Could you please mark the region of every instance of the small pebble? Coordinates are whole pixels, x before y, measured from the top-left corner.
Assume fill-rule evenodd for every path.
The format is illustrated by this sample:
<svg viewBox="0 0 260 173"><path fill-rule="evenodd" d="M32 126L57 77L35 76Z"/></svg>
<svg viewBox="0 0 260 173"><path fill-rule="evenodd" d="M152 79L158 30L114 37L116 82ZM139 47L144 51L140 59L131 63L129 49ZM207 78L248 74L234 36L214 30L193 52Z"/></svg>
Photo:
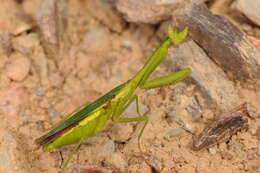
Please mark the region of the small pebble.
<svg viewBox="0 0 260 173"><path fill-rule="evenodd" d="M35 90L34 93L36 96L46 96L44 95L48 92L45 90Z"/></svg>
<svg viewBox="0 0 260 173"><path fill-rule="evenodd" d="M155 156L153 155L147 154L145 155L144 156L144 157L147 163L151 166L152 166L155 171L153 172L161 172L161 171L163 168L163 164L161 160Z"/></svg>
<svg viewBox="0 0 260 173"><path fill-rule="evenodd" d="M27 75L29 74L30 68L31 63L30 60L21 54L12 54L10 58L10 62L7 65L5 71L6 75L11 79L15 81L21 81L26 78Z"/></svg>
<svg viewBox="0 0 260 173"><path fill-rule="evenodd" d="M107 158L106 156L105 163L107 163L108 165L112 165L110 166L114 167L122 172L126 172L128 164L125 158L124 159L124 155L120 152L113 152L115 153L111 153Z"/></svg>
<svg viewBox="0 0 260 173"><path fill-rule="evenodd" d="M4 137L5 140L9 142L14 142L12 143L16 142L15 138L11 135L10 134L6 134Z"/></svg>
<svg viewBox="0 0 260 173"><path fill-rule="evenodd" d="M255 155L256 153L253 151L248 151L247 154L247 159L250 160L254 160L256 158Z"/></svg>
<svg viewBox="0 0 260 173"><path fill-rule="evenodd" d="M215 148L209 148L209 153L213 155L215 155L217 152Z"/></svg>
<svg viewBox="0 0 260 173"><path fill-rule="evenodd" d="M59 116L58 112L54 111L51 111L50 113L50 117L53 119L55 119Z"/></svg>
<svg viewBox="0 0 260 173"><path fill-rule="evenodd" d="M52 86L57 87L61 87L62 83L63 85L64 80L63 76L61 75L63 74L61 74L57 72L58 73L54 73L49 76L49 80L50 80Z"/></svg>
<svg viewBox="0 0 260 173"><path fill-rule="evenodd" d="M111 153L115 151L115 145L114 141L110 140L103 146L102 152L105 153Z"/></svg>
<svg viewBox="0 0 260 173"><path fill-rule="evenodd" d="M91 31L87 32L83 39L83 42L81 46L82 49L89 53L93 53L95 54L98 52L106 52L110 50L111 44L111 39L108 31L105 29L101 27L97 28L93 28Z"/></svg>
<svg viewBox="0 0 260 173"><path fill-rule="evenodd" d="M232 154L231 154L228 152L220 152L221 158L224 160L231 160L233 158Z"/></svg>
<svg viewBox="0 0 260 173"><path fill-rule="evenodd" d="M137 107L136 102L133 102L133 103L129 105L129 107L125 110L123 114L127 116L133 117L138 116L137 111ZM140 114L143 114L149 110L148 107L140 102L139 103L139 108Z"/></svg>
<svg viewBox="0 0 260 173"><path fill-rule="evenodd" d="M0 164L2 165L7 163L8 162L7 158L3 155L0 155Z"/></svg>
<svg viewBox="0 0 260 173"><path fill-rule="evenodd" d="M12 51L12 48L11 35L9 31L1 29L1 25L0 27L0 52L3 51L7 56L11 56L10 55Z"/></svg>
<svg viewBox="0 0 260 173"><path fill-rule="evenodd" d="M109 171L101 167L84 166L77 164L71 164L73 165L69 166L66 172L69 173L110 173L110 171L108 172Z"/></svg>
<svg viewBox="0 0 260 173"><path fill-rule="evenodd" d="M158 90L156 89L148 89L150 90L146 90L146 93L149 95L154 95L158 94Z"/></svg>
<svg viewBox="0 0 260 173"><path fill-rule="evenodd" d="M151 168L148 164L144 162L140 163L137 162L137 163L129 165L128 170L128 171L132 173L133 171L133 173L137 172L144 173L152 173L152 169Z"/></svg>
<svg viewBox="0 0 260 173"><path fill-rule="evenodd" d="M176 117L177 113L175 110L173 110L168 113L167 114L169 117L174 118Z"/></svg>
<svg viewBox="0 0 260 173"><path fill-rule="evenodd" d="M176 129L168 131L167 134L167 136L172 137L177 136L184 132L185 131L181 128L176 128Z"/></svg>
<svg viewBox="0 0 260 173"><path fill-rule="evenodd" d="M190 105L186 108L187 111L191 117L193 121L197 121L201 119L202 115L202 111L201 106L199 103L197 96L194 96L192 99L192 101Z"/></svg>

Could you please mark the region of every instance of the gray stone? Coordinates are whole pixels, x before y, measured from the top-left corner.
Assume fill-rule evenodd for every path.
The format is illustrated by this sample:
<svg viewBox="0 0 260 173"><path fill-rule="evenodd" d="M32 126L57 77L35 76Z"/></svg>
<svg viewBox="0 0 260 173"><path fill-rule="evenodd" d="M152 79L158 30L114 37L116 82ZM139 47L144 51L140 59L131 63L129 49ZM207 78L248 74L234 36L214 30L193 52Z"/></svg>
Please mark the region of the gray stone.
<svg viewBox="0 0 260 173"><path fill-rule="evenodd" d="M110 35L107 29L100 27L96 27L98 28L92 28L92 30L86 33L83 39L83 44L82 42L81 47L85 52L89 53L93 53L94 54L107 52L110 50L111 44L111 39L109 35Z"/></svg>
<svg viewBox="0 0 260 173"><path fill-rule="evenodd" d="M239 28L223 17L214 14L210 12L206 5L200 0L194 0L186 2L188 3L184 8L180 8L174 12L173 17L173 21L177 22L178 26L187 27L189 30L189 34L196 43L206 52L207 56L225 72L229 79L235 82L240 84L246 88L253 88L258 89L260 86L260 52L251 42L246 34L239 29ZM205 63L201 61L205 69Z"/></svg>
<svg viewBox="0 0 260 173"><path fill-rule="evenodd" d="M8 162L7 158L3 155L0 155L0 164L2 165L7 163Z"/></svg>
<svg viewBox="0 0 260 173"><path fill-rule="evenodd" d="M44 51L47 56L47 57L55 59L58 58L59 52L61 46L64 42L66 28L67 18L67 1L62 0L58 1L52 0L44 0L46 1L42 1L39 5L39 8L36 17L36 22L38 29L39 27L40 38Z"/></svg>
<svg viewBox="0 0 260 173"><path fill-rule="evenodd" d="M160 22L161 21L169 19L171 16L173 11L178 8L181 3L180 1L176 0L167 1L153 0L137 0L139 1L133 0L117 0L116 2L115 0L115 5L119 12L121 12L126 20L131 22L144 23L155 24Z"/></svg>
<svg viewBox="0 0 260 173"><path fill-rule="evenodd" d="M108 0L101 0L97 1L86 1L87 3L88 11L91 15L102 23L102 24L106 25L109 29L113 31L120 32L122 31L125 25L125 23L118 12L114 9L112 4L108 2L110 1Z"/></svg>
<svg viewBox="0 0 260 173"><path fill-rule="evenodd" d="M10 32L6 30L1 30L0 28L0 53L2 52L6 54L8 57L11 53L12 49L11 34Z"/></svg>
<svg viewBox="0 0 260 173"><path fill-rule="evenodd" d="M232 7L243 13L243 14L255 24L259 26L260 26L260 1L258 0L236 0L232 5Z"/></svg>
<svg viewBox="0 0 260 173"><path fill-rule="evenodd" d="M111 166L121 171L122 172L126 172L128 164L127 163L126 159L122 153L120 152L115 152L113 153L112 153L108 156L106 157L104 162L109 166Z"/></svg>
<svg viewBox="0 0 260 173"><path fill-rule="evenodd" d="M45 96L47 92L47 90L34 90L33 93L37 96Z"/></svg>
<svg viewBox="0 0 260 173"><path fill-rule="evenodd" d="M57 111L52 111L50 112L50 116L53 120L54 119L58 118L59 114Z"/></svg>
<svg viewBox="0 0 260 173"><path fill-rule="evenodd" d="M155 171L160 172L161 172L163 168L163 164L161 160L157 157L153 155L147 154L145 154L144 157L146 161L146 163L147 163L155 169Z"/></svg>
<svg viewBox="0 0 260 173"><path fill-rule="evenodd" d="M192 97L192 99L191 104L187 107L186 108L187 111L192 118L193 121L196 121L200 119L202 115L202 109L201 105L200 105L196 95Z"/></svg>
<svg viewBox="0 0 260 173"><path fill-rule="evenodd" d="M130 104L128 108L124 111L123 115L131 117L135 117L140 115L137 114L137 106L135 100L134 102ZM139 99L139 110L141 115L148 111L149 110L147 106L141 103Z"/></svg>
<svg viewBox="0 0 260 173"><path fill-rule="evenodd" d="M213 155L215 155L217 152L218 151L214 148L209 148L209 153Z"/></svg>
<svg viewBox="0 0 260 173"><path fill-rule="evenodd" d="M201 94L204 99L205 105L210 108L218 108L223 111L227 111L231 108L237 105L237 102L239 99L232 82L228 80L225 73L212 61L208 57L200 47L193 41L188 41L190 42L183 43L179 48L174 50L172 49L169 50L169 56L167 62L170 68L175 68L182 69L188 67L192 69L192 73L186 81L196 85Z"/></svg>
<svg viewBox="0 0 260 173"><path fill-rule="evenodd" d="M167 132L167 136L172 137L177 136L184 132L183 128L178 128L171 130Z"/></svg>
<svg viewBox="0 0 260 173"><path fill-rule="evenodd" d="M115 145L114 141L110 140L106 143L105 143L102 149L102 152L105 153L111 153L115 151Z"/></svg>

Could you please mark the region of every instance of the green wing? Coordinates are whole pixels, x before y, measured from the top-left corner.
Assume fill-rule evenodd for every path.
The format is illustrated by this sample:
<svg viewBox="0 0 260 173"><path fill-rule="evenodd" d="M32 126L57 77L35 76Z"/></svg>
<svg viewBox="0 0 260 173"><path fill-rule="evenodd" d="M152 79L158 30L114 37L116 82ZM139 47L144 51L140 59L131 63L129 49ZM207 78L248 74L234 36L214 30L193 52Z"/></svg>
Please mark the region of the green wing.
<svg viewBox="0 0 260 173"><path fill-rule="evenodd" d="M83 119L89 115L99 107L108 101L114 98L118 92L119 91L124 87L126 83L124 83L120 85L113 89L109 92L88 105L75 113L68 118L67 118L60 123L59 123L47 133L44 135L35 140L38 145L44 145L49 143L55 139L56 139L56 134L57 134L72 126Z"/></svg>

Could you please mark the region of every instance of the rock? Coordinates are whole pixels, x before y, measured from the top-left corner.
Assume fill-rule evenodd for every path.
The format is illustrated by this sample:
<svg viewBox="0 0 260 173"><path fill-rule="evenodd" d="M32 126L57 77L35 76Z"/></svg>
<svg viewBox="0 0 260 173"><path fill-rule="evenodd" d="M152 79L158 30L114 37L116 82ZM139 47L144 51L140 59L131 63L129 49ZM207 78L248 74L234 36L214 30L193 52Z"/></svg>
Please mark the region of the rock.
<svg viewBox="0 0 260 173"><path fill-rule="evenodd" d="M128 164L127 163L126 159L125 159L123 154L119 152L116 152L112 153L108 156L106 157L104 162L106 162L104 163L115 168L121 171L122 172L126 172Z"/></svg>
<svg viewBox="0 0 260 173"><path fill-rule="evenodd" d="M250 40L256 48L260 51L260 39L258 39L254 37L248 36Z"/></svg>
<svg viewBox="0 0 260 173"><path fill-rule="evenodd" d="M252 0L237 0L233 2L232 7L237 10L241 12L249 19L255 24L259 26L260 26L260 1Z"/></svg>
<svg viewBox="0 0 260 173"><path fill-rule="evenodd" d="M155 171L156 172L161 172L163 168L163 164L161 160L155 156L149 154L146 154L145 153L144 158L147 164L149 164Z"/></svg>
<svg viewBox="0 0 260 173"><path fill-rule="evenodd" d="M45 96L47 92L47 90L40 89L42 90L34 90L33 93L37 96L41 96L39 97L44 96Z"/></svg>
<svg viewBox="0 0 260 173"><path fill-rule="evenodd" d="M123 115L126 115L128 117L134 117L138 116L137 110L137 106L135 100L134 102L130 104L128 108L124 111ZM139 110L141 115L142 115L148 111L149 110L147 106L141 103L139 99Z"/></svg>
<svg viewBox="0 0 260 173"><path fill-rule="evenodd" d="M202 115L202 110L203 110L200 104L199 105L198 97L194 96L193 95L191 103L186 109L189 114L192 118L193 121L197 121L201 119Z"/></svg>
<svg viewBox="0 0 260 173"><path fill-rule="evenodd" d="M58 88L60 88L62 85L65 79L64 78L62 74L58 72L54 73L53 72L50 76L49 74L49 79L52 86Z"/></svg>
<svg viewBox="0 0 260 173"><path fill-rule="evenodd" d="M152 173L152 169L143 159L136 157L132 157L129 161L128 172L133 173L138 173L136 172L145 173Z"/></svg>
<svg viewBox="0 0 260 173"><path fill-rule="evenodd" d="M0 53L2 52L8 56L10 56L11 52L12 52L12 48L11 35L9 31L4 29L3 26L2 28L0 23Z"/></svg>
<svg viewBox="0 0 260 173"><path fill-rule="evenodd" d="M179 26L186 27L189 29L189 34L196 43L207 53L208 57L224 71L228 77L230 79L242 85L246 88L256 88L256 90L260 88L260 82L259 78L260 74L260 51L251 43L246 34L233 24L229 21L223 17L216 15L212 14L207 7L202 1L198 0L193 0L183 8L181 8L175 11L173 17L173 21L177 22Z"/></svg>
<svg viewBox="0 0 260 173"><path fill-rule="evenodd" d="M178 136L179 135L184 132L184 129L182 128L176 128L176 129L168 131L167 134L167 136L171 138L172 137Z"/></svg>
<svg viewBox="0 0 260 173"><path fill-rule="evenodd" d="M18 36L18 37L13 38L13 44L14 50L21 52L19 53L27 54L31 55L37 46L41 45L40 44L38 36L36 33L30 33L30 34Z"/></svg>
<svg viewBox="0 0 260 173"><path fill-rule="evenodd" d="M218 151L214 148L209 148L209 153L213 155L215 155L217 152Z"/></svg>
<svg viewBox="0 0 260 173"><path fill-rule="evenodd" d="M91 15L105 25L111 30L115 32L121 32L123 29L125 25L125 23L121 17L118 13L113 7L111 3L109 3L109 0L102 0L98 1L86 1L87 5L86 6L88 7L87 10ZM95 10L98 9L100 10Z"/></svg>
<svg viewBox="0 0 260 173"><path fill-rule="evenodd" d="M11 127L7 127L5 123L3 121L1 122L0 123L0 132L1 130L0 139L1 143L0 144L0 164L1 164L0 168L0 172L4 172L21 173L31 172L32 170L30 166L28 158L26 155L30 148L26 145L22 145L16 135L19 133L9 129Z"/></svg>
<svg viewBox="0 0 260 173"><path fill-rule="evenodd" d="M149 95L157 95L158 94L158 90L154 89L148 89L150 90L145 90L145 92Z"/></svg>
<svg viewBox="0 0 260 173"><path fill-rule="evenodd" d="M232 160L233 156L233 155L228 152L220 152L221 158L224 160Z"/></svg>
<svg viewBox="0 0 260 173"><path fill-rule="evenodd" d="M58 118L59 117L59 113L55 111L51 111L49 114L50 118L53 120Z"/></svg>
<svg viewBox="0 0 260 173"><path fill-rule="evenodd" d="M21 81L25 79L28 74L30 70L31 63L30 60L21 54L13 54L10 58L10 62L6 65L5 72L6 75L11 79L15 81Z"/></svg>
<svg viewBox="0 0 260 173"><path fill-rule="evenodd" d="M1 2L0 11L0 21L1 21L0 25L5 25L7 30L12 34L14 35L18 35L32 28L33 25L24 19L27 17L25 17L26 15L20 7L15 1L3 1Z"/></svg>
<svg viewBox="0 0 260 173"><path fill-rule="evenodd" d="M117 123L113 124L112 128L111 129L110 127L111 133L109 133L109 135L113 141L120 142L125 142L129 140L132 136L133 132L133 127L132 123L123 123L125 124L120 123Z"/></svg>
<svg viewBox="0 0 260 173"><path fill-rule="evenodd" d="M85 54L81 52L80 51L77 55L76 62L77 76L81 79L82 79L86 78L89 73L91 73L91 69L89 68L85 68L90 65L90 58L94 58L89 56L88 56Z"/></svg>
<svg viewBox="0 0 260 173"><path fill-rule="evenodd" d="M201 48L193 41L189 41L184 43L177 49L175 51L172 49L169 50L169 58L167 59L169 67L170 68L176 67L180 69L186 68L188 67L192 69L192 72L187 81L196 85L199 91L204 99L205 106L211 109L214 108L218 108L223 111L229 111L232 107L237 106L237 102L239 99L232 82L228 80L226 75L215 63L211 61Z"/></svg>
<svg viewBox="0 0 260 173"><path fill-rule="evenodd" d="M25 12L27 14L33 17L34 18L35 18L39 9L34 7L39 7L42 2L37 0L33 0L27 1L28 0L24 1L23 1L21 5L22 5L23 9Z"/></svg>
<svg viewBox="0 0 260 173"><path fill-rule="evenodd" d="M103 147L101 152L106 153L104 154L109 154L113 152L115 152L115 146L116 148L114 141L110 140L106 142Z"/></svg>
<svg viewBox="0 0 260 173"><path fill-rule="evenodd" d="M67 5L66 1L44 0L46 1L42 1L37 12L36 18L36 22L39 29L41 42L44 49L45 54L50 58L54 59L58 58L59 53L62 43L63 45L65 34L66 34L67 14L67 9L66 5Z"/></svg>
<svg viewBox="0 0 260 173"><path fill-rule="evenodd" d="M82 49L87 53L97 54L98 53L103 53L108 52L111 48L111 41L110 34L107 29L100 27L96 27L98 28L93 28L93 29L86 33L83 39L83 44L82 42L81 49Z"/></svg>
<svg viewBox="0 0 260 173"><path fill-rule="evenodd" d="M3 120L16 119L16 121L7 121L6 124L10 125L8 126L17 127L20 123L24 123L20 121L19 120L20 116L18 116L20 111L21 111L24 104L25 106L28 102L28 94L26 89L22 87L16 86L11 87L11 88L0 91L0 115L3 115Z"/></svg>
<svg viewBox="0 0 260 173"><path fill-rule="evenodd" d="M127 21L139 23L144 23L155 24L168 19L171 17L172 13L176 8L180 7L181 2L177 0L168 1L148 0L137 0L139 1L133 0L117 0L116 2L115 0L115 5L119 12L121 12L124 16L124 17Z"/></svg>
<svg viewBox="0 0 260 173"><path fill-rule="evenodd" d="M17 167L15 155L18 154L15 152L17 152L15 148L19 145L18 144L15 140L13 141L6 140L5 136L7 135L11 135L7 131L1 128L1 134L0 138L1 142L0 147L0 164L1 162L0 172L16 172Z"/></svg>
<svg viewBox="0 0 260 173"><path fill-rule="evenodd" d="M74 164L70 166L69 166L66 172L69 173L113 173L112 170L104 169L105 168L94 166L96 167L92 166L83 166L78 164Z"/></svg>

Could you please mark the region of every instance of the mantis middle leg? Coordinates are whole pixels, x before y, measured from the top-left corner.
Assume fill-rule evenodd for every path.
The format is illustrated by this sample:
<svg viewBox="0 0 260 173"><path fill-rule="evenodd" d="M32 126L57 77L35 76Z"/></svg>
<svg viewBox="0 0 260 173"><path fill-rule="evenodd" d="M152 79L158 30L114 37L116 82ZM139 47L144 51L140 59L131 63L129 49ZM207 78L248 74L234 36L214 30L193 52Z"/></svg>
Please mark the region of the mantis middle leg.
<svg viewBox="0 0 260 173"><path fill-rule="evenodd" d="M142 151L141 146L141 141L140 143L141 137L148 122L149 118L146 114L149 112L145 112L142 116L140 112L139 105L138 96L136 95L134 95L127 103L126 105L119 109L118 110L119 113L112 116L112 121L119 123L137 122L145 121L144 122L144 124L138 136L138 146L140 151ZM117 115L121 115L121 112L124 112L129 106L133 101L136 101L137 112L139 116L138 117L128 118L121 118Z"/></svg>

